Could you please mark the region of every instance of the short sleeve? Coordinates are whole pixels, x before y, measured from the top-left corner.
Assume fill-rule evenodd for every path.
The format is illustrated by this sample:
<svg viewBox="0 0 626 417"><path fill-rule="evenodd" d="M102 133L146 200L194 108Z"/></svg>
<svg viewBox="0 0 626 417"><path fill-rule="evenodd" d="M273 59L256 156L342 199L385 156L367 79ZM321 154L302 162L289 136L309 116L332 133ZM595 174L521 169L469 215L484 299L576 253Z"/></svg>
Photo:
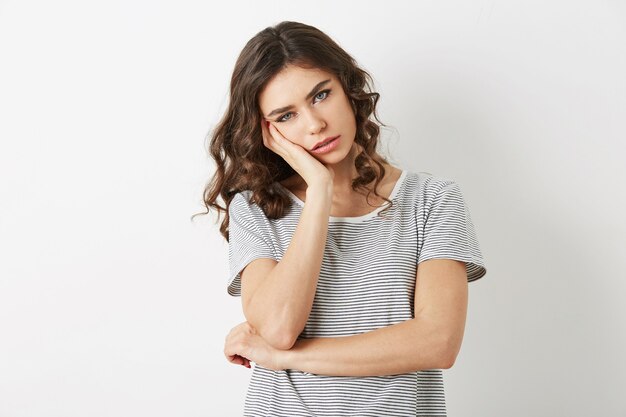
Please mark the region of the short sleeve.
<svg viewBox="0 0 626 417"><path fill-rule="evenodd" d="M262 230L266 229L267 219L262 211L258 206L250 204L245 196L240 192L233 197L229 206L229 239L228 243L229 265L229 274L227 290L231 296L241 296L241 270L252 261L259 258L268 258L277 259L267 233L263 234Z"/></svg>
<svg viewBox="0 0 626 417"><path fill-rule="evenodd" d="M423 221L421 245L419 249L418 264L426 260L436 258L446 258L466 262L468 282L474 281L484 276L487 272L469 209L465 202L459 185L454 180L445 180L443 186L434 191L425 204Z"/></svg>

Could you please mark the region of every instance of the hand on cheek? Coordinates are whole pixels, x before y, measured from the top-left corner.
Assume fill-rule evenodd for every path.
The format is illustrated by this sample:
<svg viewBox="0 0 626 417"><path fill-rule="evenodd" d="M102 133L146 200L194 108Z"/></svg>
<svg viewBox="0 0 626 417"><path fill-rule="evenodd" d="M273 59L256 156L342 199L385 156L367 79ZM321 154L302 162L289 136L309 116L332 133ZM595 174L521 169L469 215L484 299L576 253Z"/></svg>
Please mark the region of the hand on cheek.
<svg viewBox="0 0 626 417"><path fill-rule="evenodd" d="M297 144L296 143L286 136L284 135L282 131L278 129L278 127L270 122L268 122L268 131L272 136L276 140L285 140L293 144Z"/></svg>
<svg viewBox="0 0 626 417"><path fill-rule="evenodd" d="M279 129L278 129L276 125L268 121L268 130L271 132L275 132L273 136L277 136L276 133L281 137L285 139L289 140L289 139L285 137Z"/></svg>

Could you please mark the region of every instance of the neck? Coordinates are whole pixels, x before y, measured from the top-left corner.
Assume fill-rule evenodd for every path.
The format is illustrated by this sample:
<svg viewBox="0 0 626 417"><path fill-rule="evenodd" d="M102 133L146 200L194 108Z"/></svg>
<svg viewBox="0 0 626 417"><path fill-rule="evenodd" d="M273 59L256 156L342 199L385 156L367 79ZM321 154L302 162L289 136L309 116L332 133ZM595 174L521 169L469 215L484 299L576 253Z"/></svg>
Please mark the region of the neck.
<svg viewBox="0 0 626 417"><path fill-rule="evenodd" d="M355 161L356 157L361 150L361 147L354 142L350 152L343 160L336 164L326 165L329 168L333 169L334 173L333 187L335 195L350 195L354 193L352 189L352 180L359 175L355 165ZM392 167L382 162L386 170L386 176L392 168Z"/></svg>

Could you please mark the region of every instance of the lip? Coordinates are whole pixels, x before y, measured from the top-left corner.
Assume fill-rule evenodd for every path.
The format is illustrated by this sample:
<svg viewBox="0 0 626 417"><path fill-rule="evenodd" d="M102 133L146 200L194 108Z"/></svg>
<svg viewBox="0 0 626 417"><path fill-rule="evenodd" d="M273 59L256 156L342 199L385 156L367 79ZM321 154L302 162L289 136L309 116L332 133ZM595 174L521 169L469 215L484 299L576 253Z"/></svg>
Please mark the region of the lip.
<svg viewBox="0 0 626 417"><path fill-rule="evenodd" d="M315 148L327 142L329 142L339 137L341 135L338 135L334 137L329 137L319 142L313 146L311 150L315 150Z"/></svg>
<svg viewBox="0 0 626 417"><path fill-rule="evenodd" d="M326 142L321 146L311 151L314 154L322 155L333 151L339 146L339 143L341 139L340 136L335 137L335 138L330 140L330 142Z"/></svg>

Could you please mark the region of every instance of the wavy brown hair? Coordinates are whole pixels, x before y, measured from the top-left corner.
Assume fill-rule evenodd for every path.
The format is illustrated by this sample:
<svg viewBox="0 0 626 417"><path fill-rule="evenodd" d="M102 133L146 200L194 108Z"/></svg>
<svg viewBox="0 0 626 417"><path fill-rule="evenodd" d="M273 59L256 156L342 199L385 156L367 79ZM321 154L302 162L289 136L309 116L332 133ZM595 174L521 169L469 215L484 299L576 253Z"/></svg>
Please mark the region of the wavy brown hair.
<svg viewBox="0 0 626 417"><path fill-rule="evenodd" d="M376 153L381 123L375 111L380 94L372 91L373 83L371 76L364 70L360 68L352 57L327 35L315 27L298 22L284 21L259 32L246 43L235 64L230 83L230 100L225 114L209 135L211 139L209 151L216 164L216 171L204 190L203 198L207 211L199 214L208 214L212 207L218 211L218 219L222 211L226 215L219 230L227 241L229 220L228 208L234 195L243 190L252 190L251 201L257 204L268 218L281 218L292 201L276 183L297 173L283 158L266 147L263 142L260 124L262 115L258 102L259 94L273 77L290 64L305 68L317 68L333 74L338 78L351 103L356 119L356 131L355 140L360 150L354 161L358 176L352 180L352 190L367 190L367 199L372 191L368 186L374 181L373 193L390 203L380 214L392 206L391 200L379 195L376 190L385 173L383 163L389 163L386 159ZM220 196L225 205L221 206L218 202ZM378 124L369 118L373 115Z"/></svg>

